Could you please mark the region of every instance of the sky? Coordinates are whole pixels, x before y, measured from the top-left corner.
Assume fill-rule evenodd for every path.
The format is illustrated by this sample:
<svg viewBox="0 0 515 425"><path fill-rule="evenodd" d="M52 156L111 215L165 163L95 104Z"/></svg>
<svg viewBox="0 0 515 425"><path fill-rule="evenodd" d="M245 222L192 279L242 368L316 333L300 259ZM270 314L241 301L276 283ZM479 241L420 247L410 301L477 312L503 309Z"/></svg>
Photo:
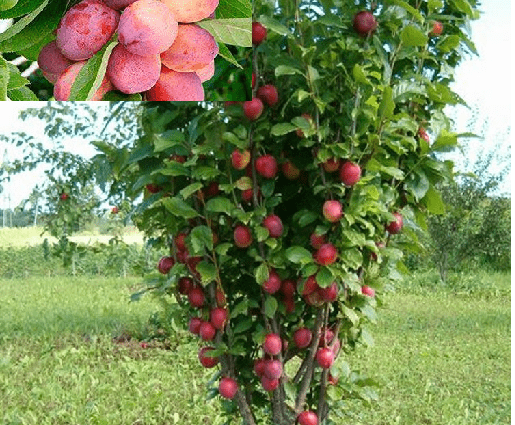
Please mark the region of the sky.
<svg viewBox="0 0 515 425"><path fill-rule="evenodd" d="M488 123L484 140L470 141L469 156L483 155L496 141L502 142L501 149L511 150L510 130L512 118L511 100L513 96L511 60L513 45L509 36L513 36L511 25L511 8L509 0L483 0L481 9L483 13L481 19L472 23L472 39L476 45L479 55L462 63L456 71L456 81L453 88L472 108L478 107L479 113L478 119L474 123L473 131L480 132L484 122ZM8 134L14 131L22 130L41 137L43 125L34 120L29 125L18 119L18 112L29 107L43 106L44 102L0 102L0 134ZM29 195L39 175L33 173L29 175L15 176L0 198L0 208L14 207ZM460 132L471 131L470 125L473 111L460 107L446 110L456 124L454 130ZM93 148L83 141L73 142L74 152L89 156L95 153ZM507 178L501 192L511 193L510 182L511 178ZM458 156L452 155L458 167L463 167ZM0 162L5 149L0 142ZM9 155L12 160L16 153L10 151Z"/></svg>

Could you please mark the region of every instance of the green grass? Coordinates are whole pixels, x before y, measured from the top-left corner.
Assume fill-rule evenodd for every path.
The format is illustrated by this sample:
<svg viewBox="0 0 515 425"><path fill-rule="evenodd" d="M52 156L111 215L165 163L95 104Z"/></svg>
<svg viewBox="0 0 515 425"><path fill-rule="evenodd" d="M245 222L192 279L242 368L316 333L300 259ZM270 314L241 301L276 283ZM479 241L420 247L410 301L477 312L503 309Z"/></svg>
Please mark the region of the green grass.
<svg viewBox="0 0 515 425"><path fill-rule="evenodd" d="M92 424L127 425L179 424L183 425L222 424L218 416L218 400L205 401L207 383L214 372L201 368L196 357L198 343L181 333L170 349L142 348L136 340L115 343L112 338L141 332L151 312L158 308L151 297L130 305L127 298L139 279L73 278L31 278L0 281L0 425L31 424L37 425ZM510 424L510 275L481 273L454 277L462 283L459 290L436 284L429 274L407 280L397 292L385 296L386 306L381 312L378 325L370 328L375 338L375 346L368 349L361 348L346 359L352 368L380 381L379 400L367 406L355 401L348 401L348 419L341 424L366 425L415 424L444 425L485 425Z"/></svg>

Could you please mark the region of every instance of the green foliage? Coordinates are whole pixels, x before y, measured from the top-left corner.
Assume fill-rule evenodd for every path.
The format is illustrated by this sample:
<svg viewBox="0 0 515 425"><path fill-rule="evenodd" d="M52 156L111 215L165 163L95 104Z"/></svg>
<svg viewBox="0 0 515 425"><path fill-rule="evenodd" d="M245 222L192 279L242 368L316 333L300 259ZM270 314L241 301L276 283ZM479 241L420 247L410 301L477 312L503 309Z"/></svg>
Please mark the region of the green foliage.
<svg viewBox="0 0 515 425"><path fill-rule="evenodd" d="M39 53L44 46L55 38L54 32L65 12L79 1L63 0L21 0L12 7L7 7L8 0L4 8L0 7L0 19L14 18L13 24L0 34L0 100L14 100L18 101L49 100L48 84L41 79L41 71L35 76L31 76L30 80L22 77L20 69L8 62L13 54L17 57L22 56L31 62L37 60ZM199 25L208 30L219 44L220 52L216 62L216 72L214 77L205 83L206 99L213 100L227 99L227 81L234 80L236 89L249 79L244 70L250 62L251 30L251 2L247 0L220 0L216 18L200 22ZM89 100L103 80L111 49L117 44L115 36L111 42L105 45L103 49L90 59L80 74L72 88L72 95L69 100ZM117 91L107 93L104 100L122 100L126 101L141 100L141 94L127 95ZM245 94L242 90L243 97L236 94L233 100L245 100Z"/></svg>

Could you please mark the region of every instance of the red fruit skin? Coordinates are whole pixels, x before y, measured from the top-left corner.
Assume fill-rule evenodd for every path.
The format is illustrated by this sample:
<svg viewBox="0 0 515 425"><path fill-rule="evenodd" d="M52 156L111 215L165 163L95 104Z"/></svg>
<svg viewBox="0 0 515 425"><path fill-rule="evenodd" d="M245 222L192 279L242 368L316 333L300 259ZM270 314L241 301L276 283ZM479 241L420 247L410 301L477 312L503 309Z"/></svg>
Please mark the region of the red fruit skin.
<svg viewBox="0 0 515 425"><path fill-rule="evenodd" d="M252 25L252 43L257 46L259 45L266 39L267 35L267 31L266 29L261 23L257 22L253 22Z"/></svg>
<svg viewBox="0 0 515 425"><path fill-rule="evenodd" d="M255 372L257 376L261 378L264 374L265 367L267 360L260 358L261 359L256 359L254 363L254 372Z"/></svg>
<svg viewBox="0 0 515 425"><path fill-rule="evenodd" d="M295 344L299 349L303 349L308 347L311 343L313 335L312 331L306 328L300 328L295 331L293 338Z"/></svg>
<svg viewBox="0 0 515 425"><path fill-rule="evenodd" d="M318 418L316 414L312 411L302 411L297 418L297 421L299 425L318 425Z"/></svg>
<svg viewBox="0 0 515 425"><path fill-rule="evenodd" d="M224 307L226 304L226 297L224 292L218 289L217 288L215 296L217 305L219 307Z"/></svg>
<svg viewBox="0 0 515 425"><path fill-rule="evenodd" d="M242 170L246 168L250 161L250 152L246 150L242 152L241 152L237 149L232 152L231 157L231 162L233 167L238 170Z"/></svg>
<svg viewBox="0 0 515 425"><path fill-rule="evenodd" d="M281 287L281 281L279 276L273 269L269 271L269 276L267 280L263 283L263 290L269 294L273 294L277 292Z"/></svg>
<svg viewBox="0 0 515 425"><path fill-rule="evenodd" d="M174 240L176 248L181 251L185 251L187 248L185 243L186 233L181 233L183 232L179 233L175 236Z"/></svg>
<svg viewBox="0 0 515 425"><path fill-rule="evenodd" d="M249 228L245 226L240 225L235 227L234 234L234 240L237 247L241 248L245 248L251 245L253 241L252 235Z"/></svg>
<svg viewBox="0 0 515 425"><path fill-rule="evenodd" d="M307 277L302 290L301 295L305 296L309 295L314 292L319 288L314 275Z"/></svg>
<svg viewBox="0 0 515 425"><path fill-rule="evenodd" d="M377 22L375 18L371 12L367 11L362 11L355 15L353 22L353 28L360 36L365 37L373 33L377 27Z"/></svg>
<svg viewBox="0 0 515 425"><path fill-rule="evenodd" d="M392 213L394 214L395 220L390 223L386 226L386 230L391 234L398 234L401 230L403 226L403 218L401 214L397 212Z"/></svg>
<svg viewBox="0 0 515 425"><path fill-rule="evenodd" d="M290 279L284 279L286 280L282 281L280 290L286 298L293 298L295 294L296 288L296 284L294 280Z"/></svg>
<svg viewBox="0 0 515 425"><path fill-rule="evenodd" d="M199 308L203 306L205 301L205 296L203 290L200 288L196 287L191 289L188 294L188 299L190 303L193 307L195 307Z"/></svg>
<svg viewBox="0 0 515 425"><path fill-rule="evenodd" d="M331 264L335 262L338 255L338 252L333 244L328 243L322 245L318 250L315 255L315 259L318 264L323 266Z"/></svg>
<svg viewBox="0 0 515 425"><path fill-rule="evenodd" d="M326 200L323 206L323 215L329 222L334 223L340 220L343 214L342 206L340 202L335 200Z"/></svg>
<svg viewBox="0 0 515 425"><path fill-rule="evenodd" d="M255 74L256 73L252 73L252 88L256 87L255 86L256 79Z"/></svg>
<svg viewBox="0 0 515 425"><path fill-rule="evenodd" d="M187 295L193 286L193 280L187 277L183 277L179 279L178 286L178 292L183 295Z"/></svg>
<svg viewBox="0 0 515 425"><path fill-rule="evenodd" d="M334 333L331 329L323 327L319 342L319 347L323 347L330 344L335 336Z"/></svg>
<svg viewBox="0 0 515 425"><path fill-rule="evenodd" d="M323 300L327 302L333 302L337 299L338 293L338 286L335 281L329 287L325 288L320 288L318 291Z"/></svg>
<svg viewBox="0 0 515 425"><path fill-rule="evenodd" d="M316 358L317 362L321 367L325 369L329 369L332 365L334 362L334 355L333 351L329 348L321 348L317 351Z"/></svg>
<svg viewBox="0 0 515 425"><path fill-rule="evenodd" d="M217 329L221 330L224 328L228 318L228 313L227 309L218 307L210 311L210 321L213 326Z"/></svg>
<svg viewBox="0 0 515 425"><path fill-rule="evenodd" d="M429 136L424 127L420 127L418 131L418 134L421 139L425 140L428 144L430 143L430 139Z"/></svg>
<svg viewBox="0 0 515 425"><path fill-rule="evenodd" d="M282 164L281 167L283 173L286 178L287 179L292 181L297 179L300 175L300 171L291 161L287 161Z"/></svg>
<svg viewBox="0 0 515 425"><path fill-rule="evenodd" d="M163 188L155 184L151 183L152 184L148 184L145 186L148 191L149 192L153 194L160 192L162 189Z"/></svg>
<svg viewBox="0 0 515 425"><path fill-rule="evenodd" d="M344 184L348 186L352 186L356 184L360 180L361 176L361 168L360 166L349 161L345 161L347 162L343 163L340 169L340 179Z"/></svg>
<svg viewBox="0 0 515 425"><path fill-rule="evenodd" d="M265 340L263 344L263 349L267 354L272 355L278 355L280 352L282 348L282 343L281 339L278 334L270 333L266 335Z"/></svg>
<svg viewBox="0 0 515 425"><path fill-rule="evenodd" d="M284 300L285 309L287 314L289 314L295 311L295 300L292 298L294 297L285 297Z"/></svg>
<svg viewBox="0 0 515 425"><path fill-rule="evenodd" d="M192 317L189 322L189 326L188 327L190 332L196 335L199 335L200 329L200 327L203 322L203 321L201 318L197 317Z"/></svg>
<svg viewBox="0 0 515 425"><path fill-rule="evenodd" d="M258 119L261 115L265 106L263 104L260 98L254 98L250 101L243 102L243 108L244 114L250 121L254 121Z"/></svg>
<svg viewBox="0 0 515 425"><path fill-rule="evenodd" d="M236 394L238 390L238 386L236 381L233 379L229 377L225 377L220 380L219 387L219 392L221 396L227 399L232 399Z"/></svg>
<svg viewBox="0 0 515 425"><path fill-rule="evenodd" d="M443 30L443 25L442 23L438 21L434 21L433 23L433 27L430 33L431 36L438 36L442 34Z"/></svg>
<svg viewBox="0 0 515 425"><path fill-rule="evenodd" d="M340 159L330 158L322 164L323 167L326 172L330 173L334 172L338 170L340 166Z"/></svg>
<svg viewBox="0 0 515 425"><path fill-rule="evenodd" d="M278 360L267 360L265 363L264 372L264 376L271 380L280 378L283 372L283 367L282 363Z"/></svg>
<svg viewBox="0 0 515 425"><path fill-rule="evenodd" d="M211 324L213 323L204 321L200 326L199 331L199 335L203 341L212 341L214 338L216 334L216 328Z"/></svg>
<svg viewBox="0 0 515 425"><path fill-rule="evenodd" d="M328 384L333 385L337 385L339 378L338 377L334 377L331 373L328 373L328 375L327 380Z"/></svg>
<svg viewBox="0 0 515 425"><path fill-rule="evenodd" d="M318 249L324 244L326 243L326 240L325 235L316 235L314 232L310 237L310 244L313 248Z"/></svg>
<svg viewBox="0 0 515 425"><path fill-rule="evenodd" d="M276 159L271 155L267 154L257 158L255 166L257 173L263 177L270 179L274 178L276 176L278 169L278 165Z"/></svg>
<svg viewBox="0 0 515 425"><path fill-rule="evenodd" d="M373 297L375 296L375 290L372 288L366 285L363 285L361 289L362 294L366 296Z"/></svg>
<svg viewBox="0 0 515 425"><path fill-rule="evenodd" d="M279 99L278 97L278 93L276 87L272 85L264 85L258 89L256 94L258 98L259 98L265 103L269 106L273 106L277 104Z"/></svg>
<svg viewBox="0 0 515 425"><path fill-rule="evenodd" d="M269 379L264 374L261 378L261 382L264 389L264 390L269 392L273 391L277 388L279 384L279 380L277 379Z"/></svg>
<svg viewBox="0 0 515 425"><path fill-rule="evenodd" d="M219 362L219 359L216 357L210 357L205 355L206 353L215 349L214 347L207 346L201 348L198 353L198 357L201 364L206 368L212 368L216 366Z"/></svg>
<svg viewBox="0 0 515 425"><path fill-rule="evenodd" d="M263 221L263 226L268 229L270 237L273 238L278 238L282 235L283 231L283 225L281 219L276 215L268 215Z"/></svg>
<svg viewBox="0 0 515 425"><path fill-rule="evenodd" d="M242 201L246 202L244 203L249 203L252 201L253 195L253 189L245 189L247 190L243 190L241 194Z"/></svg>
<svg viewBox="0 0 515 425"><path fill-rule="evenodd" d="M161 258L158 264L158 271L163 274L167 274L173 266L175 263L174 258L170 256L166 256Z"/></svg>

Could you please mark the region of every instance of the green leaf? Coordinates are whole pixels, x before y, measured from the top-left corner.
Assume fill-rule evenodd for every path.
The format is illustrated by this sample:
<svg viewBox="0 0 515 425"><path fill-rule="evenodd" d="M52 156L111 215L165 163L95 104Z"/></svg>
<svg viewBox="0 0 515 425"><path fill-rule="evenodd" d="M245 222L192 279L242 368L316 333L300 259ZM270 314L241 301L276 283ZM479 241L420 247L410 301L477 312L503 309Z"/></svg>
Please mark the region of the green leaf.
<svg viewBox="0 0 515 425"><path fill-rule="evenodd" d="M233 55L225 44L220 42L219 44L218 42L219 51L219 55L233 65L243 70L243 66L239 64Z"/></svg>
<svg viewBox="0 0 515 425"><path fill-rule="evenodd" d="M247 318L237 322L239 323L234 327L233 332L235 334L243 333L250 329L251 328L253 323L252 318Z"/></svg>
<svg viewBox="0 0 515 425"><path fill-rule="evenodd" d="M264 227L259 226L254 229L255 230L256 238L257 242L261 242L265 240L269 237L269 230Z"/></svg>
<svg viewBox="0 0 515 425"><path fill-rule="evenodd" d="M260 285L262 285L269 277L269 269L266 263L261 263L255 270L255 274L256 282Z"/></svg>
<svg viewBox="0 0 515 425"><path fill-rule="evenodd" d="M329 287L333 283L334 279L333 275L328 267L321 267L319 272L318 272L316 276L316 280L318 284L321 288L325 288Z"/></svg>
<svg viewBox="0 0 515 425"><path fill-rule="evenodd" d="M378 109L379 115L383 118L392 118L395 107L395 104L393 100L393 92L391 87L387 86L384 90L381 102Z"/></svg>
<svg viewBox="0 0 515 425"><path fill-rule="evenodd" d="M361 331L361 337L364 344L370 347L374 346L374 340L372 336L368 331L366 328L362 328Z"/></svg>
<svg viewBox="0 0 515 425"><path fill-rule="evenodd" d="M43 0L19 0L15 6L9 9L4 11L0 11L0 19L6 19L19 17L27 14L31 12L43 3Z"/></svg>
<svg viewBox="0 0 515 425"><path fill-rule="evenodd" d="M273 318L278 307L278 303L276 299L276 298L271 295L267 295L266 299L265 300L265 315L270 318Z"/></svg>
<svg viewBox="0 0 515 425"><path fill-rule="evenodd" d="M220 19L239 18L250 18L252 14L252 5L250 0L220 0L220 1L216 9L216 18Z"/></svg>
<svg viewBox="0 0 515 425"><path fill-rule="evenodd" d="M213 234L211 228L207 226L203 225L194 227L189 236L190 242L193 249L193 254L204 254L204 248L210 251L214 250L213 249Z"/></svg>
<svg viewBox="0 0 515 425"><path fill-rule="evenodd" d="M178 130L168 130L160 134L155 134L153 138L154 148L154 152L161 152L167 149L182 145L185 141L184 133Z"/></svg>
<svg viewBox="0 0 515 425"><path fill-rule="evenodd" d="M449 35L444 37L438 42L436 47L440 50L445 53L455 49L459 47L460 43L460 37L457 35Z"/></svg>
<svg viewBox="0 0 515 425"><path fill-rule="evenodd" d="M364 306L360 307L360 311L364 314L364 316L368 318L370 322L375 323L377 322L377 315L375 309L369 304L365 304Z"/></svg>
<svg viewBox="0 0 515 425"><path fill-rule="evenodd" d="M171 198L165 198L161 200L161 201L167 210L174 215L178 217L182 217L187 219L196 217L198 215L197 211L184 201L176 197Z"/></svg>
<svg viewBox="0 0 515 425"><path fill-rule="evenodd" d="M214 19L206 20L195 23L199 26L205 29L211 33L217 42L232 45L246 47L252 47L252 30L251 28L252 24L250 16L249 18Z"/></svg>
<svg viewBox="0 0 515 425"><path fill-rule="evenodd" d="M245 298L234 306L230 311L230 318L233 318L237 316L242 314L246 315L248 310L249 302L248 298Z"/></svg>
<svg viewBox="0 0 515 425"><path fill-rule="evenodd" d="M423 46L427 45L428 40L428 36L419 29L413 25L409 25L404 27L400 35L401 40L404 45L408 47L412 47Z"/></svg>
<svg viewBox="0 0 515 425"><path fill-rule="evenodd" d="M431 151L447 152L451 151L456 147L458 142L458 138L455 133L451 133L444 129L443 129L438 136L435 142L431 147Z"/></svg>
<svg viewBox="0 0 515 425"><path fill-rule="evenodd" d="M318 215L312 211L308 210L301 210L296 214L295 218L298 222L301 227L304 227L312 223L318 219Z"/></svg>
<svg viewBox="0 0 515 425"><path fill-rule="evenodd" d="M426 193L426 194L422 201L426 206L429 213L436 214L445 214L445 205L443 201L439 192L435 188L431 186Z"/></svg>
<svg viewBox="0 0 515 425"><path fill-rule="evenodd" d="M17 44L13 43L13 37L19 33L33 21L37 18L37 17L45 8L49 2L49 0L44 0L38 7L22 18L8 28L2 33L0 33L0 50L5 52L14 51L21 48L17 46Z"/></svg>
<svg viewBox="0 0 515 425"><path fill-rule="evenodd" d="M252 179L249 177L245 176L243 177L242 177L235 182L235 187L240 190L247 190L252 188Z"/></svg>
<svg viewBox="0 0 515 425"><path fill-rule="evenodd" d="M6 101L7 99L7 89L9 82L10 72L9 74L8 64L6 60L0 55L0 101Z"/></svg>
<svg viewBox="0 0 515 425"><path fill-rule="evenodd" d="M343 308L343 312L344 316L348 318L351 322L354 326L355 325L359 322L359 317L354 310L344 305Z"/></svg>
<svg viewBox="0 0 515 425"><path fill-rule="evenodd" d="M275 76L278 77L284 75L296 75L294 74L305 75L299 69L292 66L280 65L279 66L275 68Z"/></svg>
<svg viewBox="0 0 515 425"><path fill-rule="evenodd" d="M363 69L359 64L355 64L353 70L353 77L356 82L369 85L373 85L367 77Z"/></svg>
<svg viewBox="0 0 515 425"><path fill-rule="evenodd" d="M104 101L141 101L142 97L140 93L128 94L123 93L115 90L112 90L105 94L102 99Z"/></svg>
<svg viewBox="0 0 515 425"><path fill-rule="evenodd" d="M443 0L428 0L427 6L429 11L431 12L441 9L443 6Z"/></svg>
<svg viewBox="0 0 515 425"><path fill-rule="evenodd" d="M298 127L291 125L293 124L287 123L278 123L280 124L275 124L271 129L270 131L272 136L281 136L283 135L297 130Z"/></svg>
<svg viewBox="0 0 515 425"><path fill-rule="evenodd" d="M181 190L179 192L183 199L186 199L194 193L201 189L203 187L202 183L198 182L189 185L185 187Z"/></svg>
<svg viewBox="0 0 515 425"><path fill-rule="evenodd" d="M27 87L20 87L20 88L9 90L8 95L11 100L16 101L39 101L39 100L35 94Z"/></svg>
<svg viewBox="0 0 515 425"><path fill-rule="evenodd" d="M274 32L280 35L285 36L292 36L292 35L291 31L287 27L276 20L272 18L267 15L261 15L258 20L258 21L266 27L266 29Z"/></svg>
<svg viewBox="0 0 515 425"><path fill-rule="evenodd" d="M216 177L220 174L219 170L215 168L207 166L196 166L196 167L192 169L192 177L196 179L206 180L210 181Z"/></svg>
<svg viewBox="0 0 515 425"><path fill-rule="evenodd" d="M300 246L294 246L287 249L285 253L288 260L293 263L300 264L305 264L313 262L312 255L307 249Z"/></svg>
<svg viewBox="0 0 515 425"><path fill-rule="evenodd" d="M416 18L421 24L423 23L424 19L418 10L407 3L403 1L399 0L394 0L394 4L403 8Z"/></svg>
<svg viewBox="0 0 515 425"><path fill-rule="evenodd" d="M217 274L215 265L211 263L209 263L205 261L201 261L196 267L197 272L200 274L202 283L204 285L216 280L216 276Z"/></svg>
<svg viewBox="0 0 515 425"><path fill-rule="evenodd" d="M118 43L114 41L104 45L102 49L89 59L79 72L71 88L69 99L69 101L83 101L90 100L95 94L102 83L106 70L108 59L113 49Z"/></svg>
<svg viewBox="0 0 515 425"><path fill-rule="evenodd" d="M181 163L174 161L167 163L167 168L161 168L156 170L152 172L152 175L161 174L159 175L168 176L188 176L189 174L189 170Z"/></svg>
<svg viewBox="0 0 515 425"><path fill-rule="evenodd" d="M228 198L222 197L216 197L209 200L206 204L206 211L218 213L225 213L231 215L232 210L234 209L234 205Z"/></svg>
<svg viewBox="0 0 515 425"><path fill-rule="evenodd" d="M8 68L9 72L9 81L8 83L7 90L11 90L19 88L27 85L30 83L29 80L21 76L19 69L14 65L10 63L7 63Z"/></svg>
<svg viewBox="0 0 515 425"><path fill-rule="evenodd" d="M423 198L427 192L430 184L426 174L419 170L409 175L409 177L405 183L406 188L412 193L417 201Z"/></svg>

